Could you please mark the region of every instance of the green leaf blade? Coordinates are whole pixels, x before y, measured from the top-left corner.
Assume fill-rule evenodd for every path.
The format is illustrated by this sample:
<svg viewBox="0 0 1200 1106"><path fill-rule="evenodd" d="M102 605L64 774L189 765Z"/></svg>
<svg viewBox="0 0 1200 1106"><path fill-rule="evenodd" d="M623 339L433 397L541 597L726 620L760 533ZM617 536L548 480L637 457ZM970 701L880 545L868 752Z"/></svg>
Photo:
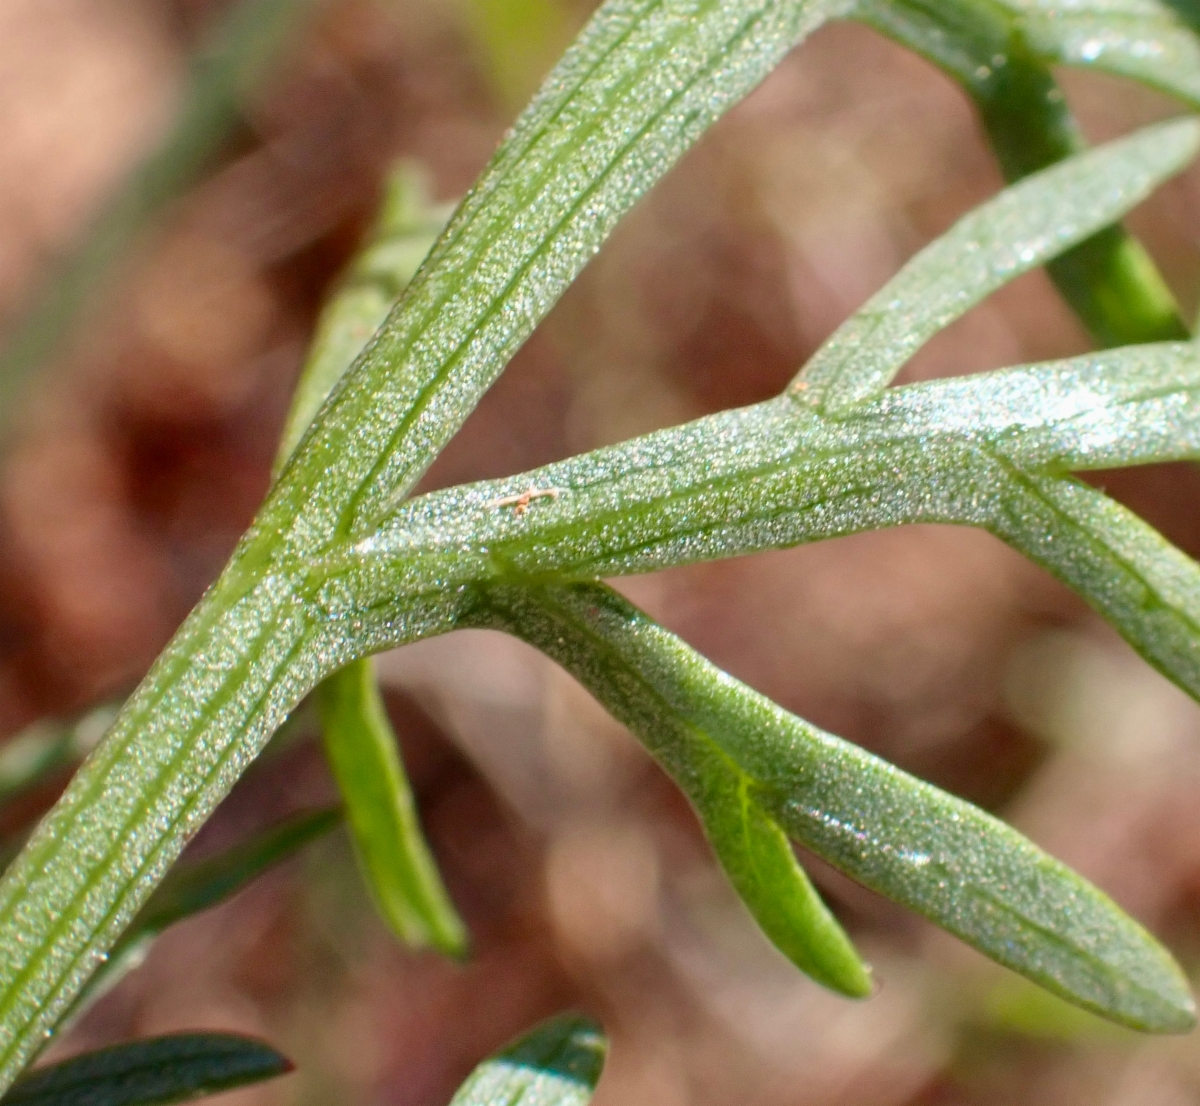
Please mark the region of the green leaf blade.
<svg viewBox="0 0 1200 1106"><path fill-rule="evenodd" d="M549 1019L479 1066L454 1096L450 1106L586 1106L591 1101L607 1056L607 1040L597 1024L579 1015L568 1014Z"/></svg>
<svg viewBox="0 0 1200 1106"><path fill-rule="evenodd" d="M1124 214L1166 178L1181 170L1200 148L1200 123L1190 119L1161 124L1081 155L1022 180L964 217L956 226L914 257L825 343L797 378L792 391L823 413L843 415L882 390L909 359L931 337L1003 284L1047 261Z"/></svg>
<svg viewBox="0 0 1200 1106"><path fill-rule="evenodd" d="M794 966L822 985L849 998L864 998L872 992L870 971L800 865L784 832L763 807L751 780L726 758L726 765L705 771L705 785L695 802L714 852L735 890L767 938ZM664 716L657 727L661 731L670 725Z"/></svg>
<svg viewBox="0 0 1200 1106"><path fill-rule="evenodd" d="M16 1082L0 1100L6 1106L162 1106L243 1086L291 1072L292 1064L273 1048L259 1041L228 1034L178 1034L147 1039L84 1054L28 1074Z"/></svg>
<svg viewBox="0 0 1200 1106"><path fill-rule="evenodd" d="M442 883L433 855L423 836L413 796L375 676L372 660L357 660L329 677L315 690L327 759L345 804L357 861L381 919L401 942L416 947L431 945L454 957L465 955L468 935ZM434 240L431 232L440 220L431 206L418 170L404 163L391 175L375 228L318 320L316 338L300 377L279 448L277 466L285 463L325 400L408 283Z"/></svg>
<svg viewBox="0 0 1200 1106"><path fill-rule="evenodd" d="M174 868L156 890L130 927L126 939L137 939L146 934L158 934L177 922L218 905L242 890L259 876L336 827L341 822L341 810L335 807L299 813L283 820L213 857Z"/></svg>
<svg viewBox="0 0 1200 1106"><path fill-rule="evenodd" d="M472 620L486 627L507 630L560 661L568 655L576 659L575 674L587 656L585 684L616 717L632 729L691 801L723 870L763 933L796 967L824 986L849 997L862 998L872 990L869 970L797 861L786 836L757 799L754 781L725 753L712 734L664 701L637 671L628 654L617 651L611 639L594 633L587 619L579 617L580 604L607 603L613 594L603 586L575 589L543 585L534 586L502 585L487 589Z"/></svg>
<svg viewBox="0 0 1200 1106"><path fill-rule="evenodd" d="M575 585L525 602L556 613L553 622L529 612L509 624L563 665L636 732L643 733L642 702L649 694L716 740L724 753L754 782L755 797L786 832L856 880L919 912L992 958L1075 1003L1125 1025L1151 1032L1184 1032L1195 1023L1195 1008L1185 977L1161 946L1099 891L998 820L795 717L720 671L610 590L598 585ZM593 643L599 638L609 646L599 660Z"/></svg>
<svg viewBox="0 0 1200 1106"><path fill-rule="evenodd" d="M1028 472L1065 473L1183 460L1200 456L1200 351L1194 342L1133 346L1064 360L893 388L847 417L844 426L859 429L865 441L919 439L942 435L987 448Z"/></svg>
<svg viewBox="0 0 1200 1106"><path fill-rule="evenodd" d="M430 945L453 957L462 957L467 951L467 933L441 881L435 861L420 829L415 801L397 752L397 739L389 723L374 674L374 664L369 659L352 663L324 681L316 691L329 763L345 800L356 852L381 916L400 940L416 947Z"/></svg>

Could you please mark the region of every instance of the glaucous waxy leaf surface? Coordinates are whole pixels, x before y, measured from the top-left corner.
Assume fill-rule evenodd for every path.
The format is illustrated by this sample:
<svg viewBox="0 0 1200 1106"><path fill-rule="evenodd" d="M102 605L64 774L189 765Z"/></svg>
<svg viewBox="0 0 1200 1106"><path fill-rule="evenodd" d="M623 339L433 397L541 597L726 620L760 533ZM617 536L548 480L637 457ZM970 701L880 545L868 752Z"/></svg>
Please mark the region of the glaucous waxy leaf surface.
<svg viewBox="0 0 1200 1106"><path fill-rule="evenodd" d="M467 945L466 929L442 883L435 860L421 830L416 805L370 659L364 657L331 674L315 691L327 759L343 800L358 864L382 920L401 941L416 948L431 945L452 956L463 956ZM319 317L313 346L301 371L277 456L277 470L284 464L326 398L409 283L446 219L431 205L419 170L405 162L392 171L375 227Z"/></svg>
<svg viewBox="0 0 1200 1106"><path fill-rule="evenodd" d="M145 1039L84 1054L35 1071L17 1080L0 1100L3 1106L164 1106L272 1078L293 1070L289 1061L271 1047L259 1041L227 1034L208 1033L175 1035Z"/></svg>
<svg viewBox="0 0 1200 1106"><path fill-rule="evenodd" d="M986 526L1047 556L1049 515L1026 533L1008 524L1022 470L987 444L952 433L885 439L821 416L792 397L555 469L562 485L530 486L524 478L399 504L501 369L626 211L724 111L757 84L790 47L826 19L851 13L851 0L608 0L498 151L384 326L343 379L291 458L230 565L168 647L118 720L0 884L0 1086L15 1076L196 830L297 701L325 676L379 648L456 628L492 583L550 571L576 575L628 572L906 521L950 521ZM1086 552L1098 566L1109 549L1093 527ZM763 794L762 807L792 833L792 821ZM716 479L703 486L702 465L711 446ZM1088 597L1112 617L1102 587ZM1143 166L1129 158L1126 169L1137 178ZM1097 55L1119 60L1121 48Z"/></svg>
<svg viewBox="0 0 1200 1106"><path fill-rule="evenodd" d="M548 1020L478 1066L452 1099L451 1106L587 1106L591 1101L607 1055L607 1041L600 1027L589 1019L575 1014L566 1014Z"/></svg>
<svg viewBox="0 0 1200 1106"><path fill-rule="evenodd" d="M995 818L798 719L713 666L610 589L598 584L525 586L491 589L480 603L479 623L517 632L569 670L669 766L680 763L678 749L702 732L748 778L751 797L792 837L858 881L919 912L993 958L1069 1000L1129 1026L1163 1032L1183 1032L1195 1024L1194 1005L1185 976L1158 943L1095 888ZM686 783L689 794L726 786L719 775ZM681 760L689 771L703 774L707 768L686 752Z"/></svg>
<svg viewBox="0 0 1200 1106"><path fill-rule="evenodd" d="M1149 128L1030 176L964 216L953 228L909 261L901 271L840 327L807 364L794 385L822 414L842 414L882 390L905 364L932 336L1014 277L1037 267L1116 219L1194 158L1200 143L1200 125L1190 118Z"/></svg>
<svg viewBox="0 0 1200 1106"><path fill-rule="evenodd" d="M502 145L391 316L340 385L293 455L227 569L178 632L103 741L0 883L0 1086L8 1085L187 842L299 699L326 675L373 650L373 640L307 609L294 587L306 559L348 534L366 532L406 494L521 344L620 219L720 115L758 84L787 50L847 4L815 0L608 0L591 20ZM455 616L439 598L410 605L403 618L410 639L454 628Z"/></svg>

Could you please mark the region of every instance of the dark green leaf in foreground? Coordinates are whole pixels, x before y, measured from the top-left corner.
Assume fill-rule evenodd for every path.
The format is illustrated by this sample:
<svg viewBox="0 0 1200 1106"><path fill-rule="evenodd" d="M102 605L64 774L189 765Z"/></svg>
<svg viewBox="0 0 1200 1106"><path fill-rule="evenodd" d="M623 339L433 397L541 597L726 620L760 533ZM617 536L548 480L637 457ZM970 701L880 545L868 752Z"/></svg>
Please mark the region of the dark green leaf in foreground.
<svg viewBox="0 0 1200 1106"><path fill-rule="evenodd" d="M450 1106L586 1106L591 1100L606 1059L607 1041L600 1027L588 1019L573 1013L550 1019L538 1026L496 1055L480 1064L455 1095Z"/></svg>
<svg viewBox="0 0 1200 1106"><path fill-rule="evenodd" d="M1185 977L1161 946L1103 894L1000 821L792 715L719 670L604 585L527 585L492 589L481 602L480 623L514 631L558 661L668 764L700 732L748 777L750 794L787 833L854 879L919 912L993 958L1073 1002L1134 1028L1179 1033L1194 1025L1194 1005Z"/></svg>
<svg viewBox="0 0 1200 1106"><path fill-rule="evenodd" d="M145 1039L89 1053L35 1071L19 1079L0 1100L3 1106L162 1106L247 1085L287 1073L292 1067L288 1060L263 1042L226 1034L184 1034Z"/></svg>

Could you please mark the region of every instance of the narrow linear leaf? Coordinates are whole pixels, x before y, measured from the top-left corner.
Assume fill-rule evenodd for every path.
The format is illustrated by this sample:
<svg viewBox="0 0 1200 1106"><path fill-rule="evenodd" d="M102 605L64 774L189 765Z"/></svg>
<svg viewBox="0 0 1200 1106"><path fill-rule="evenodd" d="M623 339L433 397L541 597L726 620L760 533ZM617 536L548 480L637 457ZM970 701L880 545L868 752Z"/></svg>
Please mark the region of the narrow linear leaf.
<svg viewBox="0 0 1200 1106"><path fill-rule="evenodd" d="M575 1014L559 1015L541 1024L477 1068L454 1096L450 1106L585 1106L591 1101L606 1059L607 1041L600 1027L589 1019Z"/></svg>
<svg viewBox="0 0 1200 1106"><path fill-rule="evenodd" d="M989 529L1073 588L1127 640L1146 660L1195 699L1200 700L1200 565L1127 509L1095 489L1073 480L1010 471L1003 500Z"/></svg>
<svg viewBox="0 0 1200 1106"><path fill-rule="evenodd" d="M312 564L305 593L333 619L356 619L364 626L391 621L412 597L447 592L447 602L468 601L471 586L516 575L582 578L625 574L791 545L864 530L917 522L945 522L991 527L1004 506L1012 466L1049 473L1180 459L1200 452L1200 361L1193 343L1177 343L1102 352L1074 359L892 389L844 418L828 419L787 397L708 417L507 479L452 488L407 501L372 538L345 546Z"/></svg>
<svg viewBox="0 0 1200 1106"><path fill-rule="evenodd" d="M335 827L341 821L341 811L336 808L301 813L284 820L216 856L172 869L96 972L92 975L57 1029L64 1033L128 974L143 963L157 937L170 926L217 905L236 895L257 877Z"/></svg>
<svg viewBox="0 0 1200 1106"><path fill-rule="evenodd" d="M21 381L60 346L91 307L106 278L163 211L210 162L238 120L241 106L248 92L270 72L285 47L321 0L241 0L193 64L193 79L182 106L168 134L99 215L76 250L56 267L46 290L0 351L0 408L7 408Z"/></svg>
<svg viewBox="0 0 1200 1106"><path fill-rule="evenodd" d="M269 1079L293 1070L290 1062L273 1048L257 1040L225 1034L208 1033L175 1035L146 1039L87 1053L28 1074L17 1081L0 1100L3 1106L163 1106Z"/></svg>
<svg viewBox="0 0 1200 1106"><path fill-rule="evenodd" d="M1184 1032L1195 1023L1194 1005L1185 977L1162 947L1103 894L1000 821L793 716L724 673L602 584L527 585L490 591L481 602L479 621L515 632L558 661L654 750L677 739L661 729L662 718L674 716L707 733L752 781L756 798L790 835L853 878L920 913L994 959L1077 1004L1133 1028L1157 1032Z"/></svg>
<svg viewBox="0 0 1200 1106"><path fill-rule="evenodd" d="M373 520L405 496L504 365L623 215L717 118L759 83L789 49L845 5L834 0L607 0L500 148L384 327L339 385L283 472L226 571L176 635L110 731L0 882L0 1087L8 1084L70 1003L186 843L301 697L332 671L407 633L409 640L454 628L457 616L443 595L414 599L389 629L355 636L296 601L303 561L352 531L373 531Z"/></svg>
<svg viewBox="0 0 1200 1106"><path fill-rule="evenodd" d="M467 947L467 933L440 878L436 863L422 832L412 791L400 758L398 745L376 682L373 661L357 660L325 680L316 691L327 758L344 801L358 863L382 920L401 941L416 947L432 945L448 955L463 956ZM286 461L325 399L407 286L444 222L429 201L423 178L416 166L404 162L390 176L376 226L319 318L314 344L299 379L279 449L277 469Z"/></svg>
<svg viewBox="0 0 1200 1106"><path fill-rule="evenodd" d="M6 740L0 752L0 806L45 783L80 759L91 749L116 716L119 704L104 703L67 722L47 719L36 722Z"/></svg>
<svg viewBox="0 0 1200 1106"><path fill-rule="evenodd" d="M792 388L823 413L841 415L881 391L927 340L1003 284L1040 265L1118 218L1194 157L1200 145L1200 124L1190 119L1147 128L1126 139L1107 144L1022 180L964 217L952 229L914 257L822 346L799 375Z"/></svg>
<svg viewBox="0 0 1200 1106"><path fill-rule="evenodd" d="M415 801L399 757L396 740L378 689L373 663L368 659L350 665L322 683L316 691L328 759L344 799L359 862L380 913L393 933L412 946L432 945L450 956L464 956L468 936L440 879L436 863L421 832Z"/></svg>
<svg viewBox="0 0 1200 1106"><path fill-rule="evenodd" d="M326 398L385 319L424 260L444 226L451 212L432 203L423 169L416 163L404 160L396 165L386 180L381 207L364 246L348 266L317 321L313 343L299 377L281 438L276 465L277 472L294 450Z"/></svg>
<svg viewBox="0 0 1200 1106"><path fill-rule="evenodd" d="M1200 456L1200 351L1194 342L1128 347L1064 360L890 389L849 416L844 425L860 427L864 439L915 439L925 435L952 435L983 445L1030 472L1062 473L1182 460Z"/></svg>
<svg viewBox="0 0 1200 1106"><path fill-rule="evenodd" d="M131 925L124 940L135 940L143 935L160 933L171 925L226 901L262 874L336 827L342 821L339 808L325 808L293 815L213 857L177 867L168 874Z"/></svg>
<svg viewBox="0 0 1200 1106"><path fill-rule="evenodd" d="M1164 74L1163 58L1175 53L1171 91L1196 105L1195 93L1200 87L1200 55L1176 11L1159 2L1123 6L1119 13L1109 5L990 3L962 0L931 4L922 0L865 0L858 13L868 24L930 60L958 82L971 97L1007 180L1012 182L1084 150L1087 144L1051 69L1061 61L1109 70L1114 56L1092 43L1085 54L1071 45L1078 40L1081 15L1103 23L1103 39L1112 44L1116 30L1125 35L1139 64L1154 58L1144 71L1158 81ZM1101 348L1189 337L1172 293L1140 243L1117 224L1103 229L1046 265L1049 275ZM1126 77L1142 75L1117 67Z"/></svg>
<svg viewBox="0 0 1200 1106"><path fill-rule="evenodd" d="M759 802L753 782L727 754L714 737L653 695L641 695L643 714L635 731L688 797L700 818L718 861L764 934L797 967L819 983L849 997L863 997L871 991L870 974L850 940L823 902L796 858L786 836ZM499 587L486 593L484 625L501 627L540 647L559 620L571 618L572 606L562 608L553 589ZM595 667L600 671L612 646L605 638L595 638L590 645L596 650ZM573 630L579 650L587 648L588 625L576 619ZM612 679L620 685L630 665L627 657Z"/></svg>
<svg viewBox="0 0 1200 1106"><path fill-rule="evenodd" d="M604 638L590 636L588 624L574 616L575 603L560 603L557 589L499 587L488 590L483 624L512 632L540 649L570 619L576 653L594 650L592 690L606 679L637 696L638 713L635 718L626 709L613 712L629 725L693 803L723 871L765 935L794 965L822 985L853 998L862 998L871 991L871 976L853 944L824 903L794 855L788 838L758 801L754 783L721 748L719 741L650 690L644 679L634 693L628 691L631 681L640 678L627 658L612 670L605 668L613 645ZM597 697L608 707L623 701L618 690Z"/></svg>
<svg viewBox="0 0 1200 1106"><path fill-rule="evenodd" d="M1176 10L1176 5L1158 0L857 0L853 15L945 68L964 84L987 96L990 86L1002 81L1010 54L1127 77L1178 98L1192 106L1200 106L1200 40Z"/></svg>
<svg viewBox="0 0 1200 1106"><path fill-rule="evenodd" d="M786 835L760 802L750 779L717 748L711 752L690 749L681 741L658 754L665 766L674 765L673 779L693 777L693 789L689 791L721 867L764 934L791 963L817 982L849 998L863 998L871 992L871 972L797 860ZM679 719L660 707L661 721L654 731L641 734L644 741L664 750L668 743L664 735L681 729ZM696 731L710 745L713 739Z"/></svg>

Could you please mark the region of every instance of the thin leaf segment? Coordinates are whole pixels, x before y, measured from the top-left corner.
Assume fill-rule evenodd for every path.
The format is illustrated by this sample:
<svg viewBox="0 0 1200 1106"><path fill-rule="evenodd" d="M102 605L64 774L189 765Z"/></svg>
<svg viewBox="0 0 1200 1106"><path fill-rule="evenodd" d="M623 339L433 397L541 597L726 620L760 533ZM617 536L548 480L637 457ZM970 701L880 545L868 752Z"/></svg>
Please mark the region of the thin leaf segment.
<svg viewBox="0 0 1200 1106"><path fill-rule="evenodd" d="M859 881L916 910L995 959L1078 1004L1135 1028L1182 1032L1194 1024L1187 980L1156 942L1093 887L999 821L786 712L716 668L608 588L598 584L528 585L491 588L478 621L519 634L565 666L615 715L643 739L705 811L707 792L715 792L727 822L734 817L726 794L728 770L692 754L687 747L700 739L735 765L763 817ZM740 890L744 879L765 881L766 898L781 883L748 849L726 861ZM724 842L724 825L713 840Z"/></svg>
<svg viewBox="0 0 1200 1106"><path fill-rule="evenodd" d="M369 657L334 672L316 690L327 758L345 804L357 860L381 917L399 940L416 947L431 945L450 955L463 956L467 943L466 928L456 913L420 827L416 806ZM316 337L296 388L279 449L277 468L285 463L325 399L384 319L432 246L448 212L439 213L429 201L419 169L403 162L391 175L376 227L318 320Z"/></svg>
<svg viewBox="0 0 1200 1106"><path fill-rule="evenodd" d="M306 560L348 533L364 532L405 495L514 352L627 210L720 115L758 83L788 49L845 4L770 0L726 5L712 0L609 0L589 23L491 162L397 308L339 387L287 466L226 571L173 639L110 731L0 883L0 1087L15 1076L185 844L291 709L321 678L383 644L311 611L294 590ZM410 640L454 628L455 616L439 601L412 604L404 619Z"/></svg>
<svg viewBox="0 0 1200 1106"><path fill-rule="evenodd" d="M0 886L0 1082L10 1082L186 842L298 699L330 672L381 647L452 629L482 612L492 586L531 577L591 577L761 549L869 527L929 519L987 526L1058 570L1130 636L1144 633L1127 608L1137 585L1161 590L1142 596L1147 617L1171 607L1172 630L1143 650L1165 668L1181 671L1188 572L1179 559L1155 576L1144 559L1161 555L1110 513L1087 511L1057 466L1082 446L1062 447L1081 399L1070 381L1080 362L1040 371L1061 374L1064 403L1053 418L1033 410L987 432L898 427L884 399L830 418L797 393L523 477L400 502L499 371L615 224L712 121L756 84L787 49L825 19L850 13L850 3L614 0L604 6L548 81L460 209L405 296L332 396L293 456L227 570L183 627ZM1168 981L1159 950L1115 913L1103 926L1098 983L1084 968L1057 979L1061 992L1144 1028L1180 1028L1191 1001ZM1054 532L1039 518L1027 534L1013 511L1018 489L1060 504L1054 520L1075 519L1094 568L1110 553L1127 566L1129 593L1113 599L1096 569L1075 580L1053 559ZM1100 440L1139 403L1188 408L1190 392L1168 385L1094 413ZM1139 76L1130 51L1105 47L1094 55L1081 40L1060 55ZM1159 150L1154 141L1112 170L1131 204L1146 186L1141 158ZM1140 441L1131 462L1195 451L1187 432L1180 439ZM1176 1013L1168 1015L1115 993L1142 980ZM790 834L801 823L785 797L754 796ZM932 898L919 906L956 931L988 927L983 913L955 927ZM1161 133L1164 175L1187 143L1170 129ZM1033 954L1021 969L1051 981ZM820 384L833 414L839 385ZM1192 61L1180 53L1171 62L1185 76ZM1064 940L1052 927L1042 942Z"/></svg>
<svg viewBox="0 0 1200 1106"><path fill-rule="evenodd" d="M292 1065L284 1056L260 1041L228 1034L190 1033L144 1039L84 1054L32 1072L18 1080L0 1100L6 1106L165 1106L276 1077L292 1070Z"/></svg>
<svg viewBox="0 0 1200 1106"><path fill-rule="evenodd" d="M479 1065L455 1095L450 1106L586 1106L591 1101L606 1059L608 1043L600 1027L589 1019L576 1014L563 1014L542 1023L494 1056Z"/></svg>

